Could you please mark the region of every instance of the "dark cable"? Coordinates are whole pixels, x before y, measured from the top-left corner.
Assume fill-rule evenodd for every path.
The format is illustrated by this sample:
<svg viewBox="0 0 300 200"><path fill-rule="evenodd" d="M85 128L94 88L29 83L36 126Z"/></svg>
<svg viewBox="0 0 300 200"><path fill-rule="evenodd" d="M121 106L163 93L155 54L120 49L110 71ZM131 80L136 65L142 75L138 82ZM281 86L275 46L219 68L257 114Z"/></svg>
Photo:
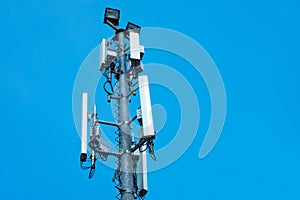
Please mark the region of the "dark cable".
<svg viewBox="0 0 300 200"><path fill-rule="evenodd" d="M80 165L81 169L86 170L90 168L91 167L87 167L83 165L83 162L80 162Z"/></svg>
<svg viewBox="0 0 300 200"><path fill-rule="evenodd" d="M114 93L114 88L113 90L112 82L110 80L109 82L111 89L112 93Z"/></svg>
<svg viewBox="0 0 300 200"><path fill-rule="evenodd" d="M90 169L89 175L89 179L90 179L94 176L95 172L95 165L92 165Z"/></svg>
<svg viewBox="0 0 300 200"><path fill-rule="evenodd" d="M106 84L110 82L108 80L104 83L103 87L104 91L109 95L112 95L112 93L106 89ZM111 83L109 84L111 85ZM112 87L113 86L111 86L111 87Z"/></svg>

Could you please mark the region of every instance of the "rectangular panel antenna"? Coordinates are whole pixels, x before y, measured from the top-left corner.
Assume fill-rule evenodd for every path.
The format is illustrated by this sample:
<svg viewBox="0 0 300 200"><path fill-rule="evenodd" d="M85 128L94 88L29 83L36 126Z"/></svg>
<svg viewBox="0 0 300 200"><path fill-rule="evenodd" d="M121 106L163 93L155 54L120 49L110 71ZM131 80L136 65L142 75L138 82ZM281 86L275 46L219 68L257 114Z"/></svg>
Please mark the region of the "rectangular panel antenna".
<svg viewBox="0 0 300 200"><path fill-rule="evenodd" d="M143 133L143 137L147 139L152 137L155 136L153 121L152 113L152 109L150 95L148 80L148 76L146 75L142 75L144 76L139 76L138 79L140 95L140 99L142 115Z"/></svg>
<svg viewBox="0 0 300 200"><path fill-rule="evenodd" d="M106 55L106 41L103 37L101 44L100 45L100 71L104 71L106 67L105 63Z"/></svg>
<svg viewBox="0 0 300 200"><path fill-rule="evenodd" d="M139 38L139 33L133 32L129 32L130 44L130 57L131 59L135 59L140 60L141 58L141 52L140 54L141 48Z"/></svg>
<svg viewBox="0 0 300 200"><path fill-rule="evenodd" d="M138 186L138 196L143 197L147 194L148 190L147 169L147 160L146 151L141 152L143 153L139 153L138 168L138 180L137 178ZM140 138L143 134L143 129L141 129L138 134ZM144 150L148 147L145 146L147 145L145 144L141 147L143 151ZM139 152L138 150L137 152Z"/></svg>
<svg viewBox="0 0 300 200"><path fill-rule="evenodd" d="M87 93L82 93L82 113L81 130L81 154L87 154L87 129L88 113L87 109L88 95Z"/></svg>

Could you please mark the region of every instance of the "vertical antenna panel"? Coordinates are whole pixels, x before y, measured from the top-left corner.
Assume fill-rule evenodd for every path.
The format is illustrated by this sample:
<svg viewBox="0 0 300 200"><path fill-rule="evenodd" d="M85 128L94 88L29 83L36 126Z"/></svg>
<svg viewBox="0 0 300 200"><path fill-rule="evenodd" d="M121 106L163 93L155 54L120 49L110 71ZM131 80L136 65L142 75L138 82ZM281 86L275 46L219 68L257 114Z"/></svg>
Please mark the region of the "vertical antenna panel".
<svg viewBox="0 0 300 200"><path fill-rule="evenodd" d="M147 168L146 151L140 153L140 155L138 167L138 194L140 197L144 197L148 191Z"/></svg>
<svg viewBox="0 0 300 200"><path fill-rule="evenodd" d="M142 119L143 133L143 137L146 138L150 138L154 136L155 136L155 134L153 124L152 110L151 103L149 87L148 80L148 75L138 76L139 87L140 93L140 99L142 114Z"/></svg>
<svg viewBox="0 0 300 200"><path fill-rule="evenodd" d="M81 132L81 154L87 154L87 127L88 113L87 108L88 94L86 93L82 93L82 115Z"/></svg>
<svg viewBox="0 0 300 200"><path fill-rule="evenodd" d="M143 152L139 153L138 169L138 180L137 178L138 186L138 196L143 197L147 194L148 190L147 169L147 160L146 151L145 151L147 147L145 144L142 147ZM143 130L141 129L138 134L140 138L142 134L143 136Z"/></svg>
<svg viewBox="0 0 300 200"><path fill-rule="evenodd" d="M105 70L106 66L105 68L106 51L106 41L103 37L101 44L100 45L100 71L101 71Z"/></svg>
<svg viewBox="0 0 300 200"><path fill-rule="evenodd" d="M129 32L130 42L130 57L131 59L135 59L140 60L140 48L139 33L133 32Z"/></svg>

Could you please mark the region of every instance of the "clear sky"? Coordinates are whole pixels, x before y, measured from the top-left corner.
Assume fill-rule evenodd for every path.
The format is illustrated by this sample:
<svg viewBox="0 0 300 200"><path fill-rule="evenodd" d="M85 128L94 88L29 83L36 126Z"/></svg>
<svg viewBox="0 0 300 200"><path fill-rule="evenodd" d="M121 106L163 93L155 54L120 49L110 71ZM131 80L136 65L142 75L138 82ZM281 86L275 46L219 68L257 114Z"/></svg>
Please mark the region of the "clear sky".
<svg viewBox="0 0 300 200"><path fill-rule="evenodd" d="M88 180L86 172L81 170L79 166L80 140L74 124L72 109L72 94L74 81L81 64L90 51L100 43L101 39L112 36L112 29L102 24L105 6L121 9L121 25L125 26L127 21L132 21L144 27L160 27L172 29L188 35L203 46L217 65L224 82L227 98L227 112L225 125L221 137L212 152L204 159L198 159L198 153L208 126L210 117L210 101L206 86L199 76L192 76L193 71L185 61L172 54L151 50L145 53L145 62L165 64L176 69L186 76L194 87L201 105L201 120L197 136L190 147L181 158L167 167L149 174L149 192L147 196L148 200L169 199L235 200L270 199L300 199L300 117L299 71L300 39L299 15L300 3L295 0L280 1L276 0L251 1L193 0L180 1L154 0L150 1L84 0L41 1L35 0L2 0L0 4L1 46L0 50L1 56L0 78L1 140L0 190L1 199L15 200L28 199L113 199L116 191L112 182L113 170L98 162L96 175L92 180ZM173 138L178 127L180 111L176 99L166 89L153 85L151 91L153 103L160 104L165 108L168 118L156 142L157 148L162 147Z"/></svg>

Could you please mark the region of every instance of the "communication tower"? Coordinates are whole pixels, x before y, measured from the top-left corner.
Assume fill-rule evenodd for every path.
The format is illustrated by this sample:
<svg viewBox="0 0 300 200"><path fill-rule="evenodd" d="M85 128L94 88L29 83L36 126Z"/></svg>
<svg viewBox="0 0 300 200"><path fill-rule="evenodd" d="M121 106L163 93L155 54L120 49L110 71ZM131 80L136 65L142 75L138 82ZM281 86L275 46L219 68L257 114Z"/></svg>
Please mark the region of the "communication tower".
<svg viewBox="0 0 300 200"><path fill-rule="evenodd" d="M117 158L116 169L112 180L116 183L116 187L119 193L116 198L122 200L131 200L139 198L144 198L148 191L146 150L148 150L151 157L156 160L154 152L154 140L156 134L154 130L148 78L148 75L139 75L143 70L143 66L142 61L144 53L144 46L141 45L139 39L141 27L129 22L126 27L126 29L118 28L119 25L120 11L116 9L106 8L104 18L104 23L114 29L115 33L113 37L108 39L102 39L100 46L100 71L106 79L103 88L107 95L107 102L114 103L115 121L113 122L98 120L97 108L96 104L90 113L88 107L88 94L83 92L82 97L81 145L80 165L83 170L89 170L89 178L93 177L96 167L96 161L99 159L105 161L109 155ZM110 145L102 140L100 125L107 125L116 127L116 132L117 152L110 151ZM137 110L136 115L131 118L129 112L129 105L131 96L136 94L139 89L140 102L141 106ZM138 121L141 127L137 134L131 133L131 125L134 120ZM134 141L135 136L139 139Z"/></svg>

